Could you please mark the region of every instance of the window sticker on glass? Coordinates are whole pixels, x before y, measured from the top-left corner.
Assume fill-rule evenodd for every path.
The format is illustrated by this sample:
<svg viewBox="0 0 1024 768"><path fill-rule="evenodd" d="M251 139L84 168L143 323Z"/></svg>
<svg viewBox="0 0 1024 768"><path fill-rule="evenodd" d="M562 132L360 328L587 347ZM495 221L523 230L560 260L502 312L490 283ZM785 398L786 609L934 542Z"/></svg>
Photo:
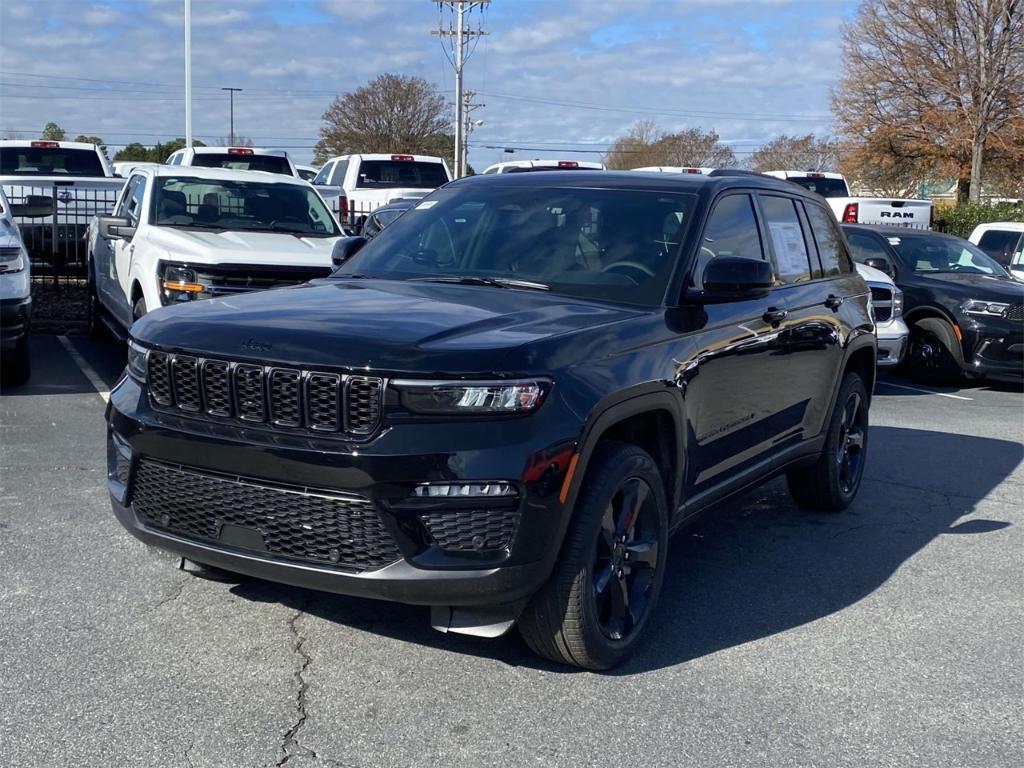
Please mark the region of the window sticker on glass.
<svg viewBox="0 0 1024 768"><path fill-rule="evenodd" d="M774 221L769 223L769 228L778 264L780 275L798 275L805 274L808 269L808 261L806 247L799 223Z"/></svg>
<svg viewBox="0 0 1024 768"><path fill-rule="evenodd" d="M894 246L899 246L901 243L901 237L889 237L887 239L890 244Z"/></svg>
<svg viewBox="0 0 1024 768"><path fill-rule="evenodd" d="M423 202L415 206L415 210L426 210L431 208L437 204L438 200L432 200Z"/></svg>

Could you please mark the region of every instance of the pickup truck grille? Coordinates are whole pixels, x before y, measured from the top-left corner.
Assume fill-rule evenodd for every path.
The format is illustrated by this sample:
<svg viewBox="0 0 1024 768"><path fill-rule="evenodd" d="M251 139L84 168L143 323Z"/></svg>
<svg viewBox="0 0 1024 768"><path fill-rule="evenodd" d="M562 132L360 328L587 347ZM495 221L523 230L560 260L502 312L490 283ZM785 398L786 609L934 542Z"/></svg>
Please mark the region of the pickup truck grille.
<svg viewBox="0 0 1024 768"><path fill-rule="evenodd" d="M147 360L148 386L150 401L154 407L218 421L225 420L321 434L337 434L359 438L368 437L376 431L381 421L384 384L382 378L251 364L150 351Z"/></svg>
<svg viewBox="0 0 1024 768"><path fill-rule="evenodd" d="M893 294L891 290L887 288L871 284L870 289L876 322L884 323L892 319Z"/></svg>
<svg viewBox="0 0 1024 768"><path fill-rule="evenodd" d="M144 524L187 538L249 551L268 557L362 570L384 566L401 559L402 555L371 500L361 496L269 483L244 477L215 473L153 460L143 457L136 470L131 491L131 506Z"/></svg>

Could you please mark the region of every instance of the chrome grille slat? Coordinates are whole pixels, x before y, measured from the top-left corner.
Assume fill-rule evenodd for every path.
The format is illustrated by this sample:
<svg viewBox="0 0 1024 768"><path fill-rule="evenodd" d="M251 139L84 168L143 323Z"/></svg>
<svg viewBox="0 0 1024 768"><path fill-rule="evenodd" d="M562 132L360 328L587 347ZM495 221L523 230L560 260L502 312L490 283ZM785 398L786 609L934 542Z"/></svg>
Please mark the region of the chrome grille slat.
<svg viewBox="0 0 1024 768"><path fill-rule="evenodd" d="M231 420L288 430L365 439L375 433L382 423L384 380L378 377L342 374L204 358L196 355L166 353L153 350L149 352L147 363L150 400L154 407L165 410L176 410L221 421Z"/></svg>

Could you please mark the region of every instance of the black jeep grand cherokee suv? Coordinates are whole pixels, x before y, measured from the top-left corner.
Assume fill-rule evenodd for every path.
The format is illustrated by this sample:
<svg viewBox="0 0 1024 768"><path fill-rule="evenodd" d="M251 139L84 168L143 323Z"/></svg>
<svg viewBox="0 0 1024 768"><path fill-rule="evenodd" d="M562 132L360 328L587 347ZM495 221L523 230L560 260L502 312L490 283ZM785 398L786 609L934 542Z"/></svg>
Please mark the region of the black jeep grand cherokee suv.
<svg viewBox="0 0 1024 768"><path fill-rule="evenodd" d="M858 492L867 449L868 405L875 375L875 342L867 288L855 271L837 223L819 198L783 181L739 175L716 177L562 172L475 177L446 184L369 242L356 237L339 243L336 274L302 286L163 309L134 324L127 374L112 391L109 409L109 483L115 515L138 538L206 565L316 589L432 606L433 625L445 631L497 636L517 621L528 645L547 658L590 668L610 668L630 652L650 617L665 573L668 535L710 504L783 472L798 503L810 508L841 511Z"/></svg>

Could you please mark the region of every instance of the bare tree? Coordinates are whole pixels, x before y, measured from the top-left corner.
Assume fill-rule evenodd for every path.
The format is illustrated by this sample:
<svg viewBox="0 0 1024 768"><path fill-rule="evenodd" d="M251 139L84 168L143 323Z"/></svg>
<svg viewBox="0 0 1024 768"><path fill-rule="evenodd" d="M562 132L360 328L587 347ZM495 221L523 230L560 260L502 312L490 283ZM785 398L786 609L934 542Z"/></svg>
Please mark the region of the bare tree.
<svg viewBox="0 0 1024 768"><path fill-rule="evenodd" d="M436 88L423 78L384 73L362 87L334 99L323 116L324 123L320 130L321 138L315 149L315 162L322 162L333 155L366 152L395 152L446 155L450 152L451 119L446 101Z"/></svg>
<svg viewBox="0 0 1024 768"><path fill-rule="evenodd" d="M980 200L987 152L995 143L1010 161L1024 152L1024 30L1024 0L917 0L901 4L887 0L864 0L855 19L844 27L842 47L845 71L839 88L833 93L833 109L841 134L877 157L888 156L893 167L914 168L919 176L941 173L956 175L959 199Z"/></svg>
<svg viewBox="0 0 1024 768"><path fill-rule="evenodd" d="M838 143L828 138L819 138L811 134L801 136L782 135L764 145L752 154L751 161L751 169L757 172L778 170L832 171L838 167L840 156Z"/></svg>
<svg viewBox="0 0 1024 768"><path fill-rule="evenodd" d="M717 132L693 128L669 134L661 132L653 122L642 121L635 124L626 135L616 140L611 146L605 158L605 164L612 169L625 169L648 166L735 167L736 156L729 147L720 143Z"/></svg>

